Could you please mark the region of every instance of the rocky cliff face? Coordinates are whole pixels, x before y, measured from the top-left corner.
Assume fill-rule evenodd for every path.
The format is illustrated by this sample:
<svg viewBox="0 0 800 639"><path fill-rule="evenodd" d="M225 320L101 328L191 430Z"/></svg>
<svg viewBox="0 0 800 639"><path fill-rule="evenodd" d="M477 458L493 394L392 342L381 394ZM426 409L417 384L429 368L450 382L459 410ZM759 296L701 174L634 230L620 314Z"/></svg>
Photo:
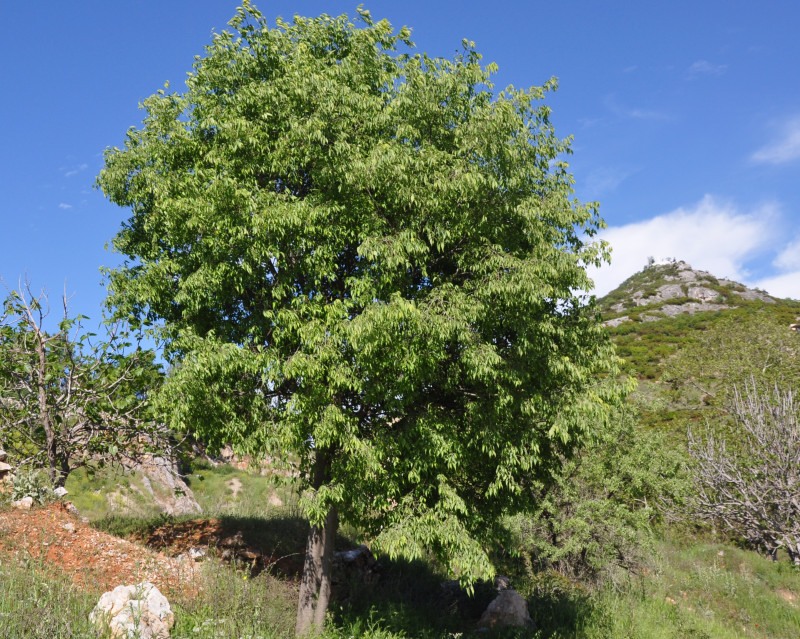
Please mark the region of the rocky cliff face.
<svg viewBox="0 0 800 639"><path fill-rule="evenodd" d="M650 265L624 282L617 288L599 301L600 309L606 319L605 325L616 326L629 321L655 321L685 313L693 314L699 312L724 310L734 308L743 303L757 301L773 304L776 300L764 292L749 288L732 280L720 279L705 271L696 270L684 261L671 260L666 262Z"/></svg>

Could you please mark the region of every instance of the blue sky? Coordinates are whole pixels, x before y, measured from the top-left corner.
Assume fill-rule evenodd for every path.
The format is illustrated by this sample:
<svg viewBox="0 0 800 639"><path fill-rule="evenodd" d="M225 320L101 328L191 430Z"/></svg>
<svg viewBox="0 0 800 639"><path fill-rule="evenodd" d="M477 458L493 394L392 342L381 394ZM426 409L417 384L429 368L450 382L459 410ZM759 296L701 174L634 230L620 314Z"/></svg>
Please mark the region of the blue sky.
<svg viewBox="0 0 800 639"><path fill-rule="evenodd" d="M615 253L612 266L593 274L601 295L644 266L648 256L682 258L696 267L764 289L777 296L800 298L800 40L800 4L794 0L718 0L661 2L576 0L555 1L365 1L373 16L411 27L417 48L432 55L453 56L463 37L475 41L486 62L497 62L496 87L538 85L557 75L561 89L548 99L558 134L574 136L572 164L578 198L598 200ZM106 147L122 144L126 130L142 121L137 104L168 82L179 91L194 58L233 15L238 2L225 0L45 1L4 0L0 5L0 19L6 30L0 42L0 114L4 126L0 148L0 278L13 289L22 276L57 298L66 289L73 310L98 319L104 294L99 268L117 264L120 258L104 248L128 215L92 188ZM277 16L353 13L358 1L274 1L255 3L271 21Z"/></svg>

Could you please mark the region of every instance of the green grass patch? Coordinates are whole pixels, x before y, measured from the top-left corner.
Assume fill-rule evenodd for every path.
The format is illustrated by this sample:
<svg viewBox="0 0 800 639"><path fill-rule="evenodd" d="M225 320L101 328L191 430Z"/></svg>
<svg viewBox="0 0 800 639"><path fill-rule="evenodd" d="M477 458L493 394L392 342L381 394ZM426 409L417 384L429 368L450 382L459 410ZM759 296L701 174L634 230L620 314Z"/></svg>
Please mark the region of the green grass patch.
<svg viewBox="0 0 800 639"><path fill-rule="evenodd" d="M23 557L0 559L0 635L5 639L71 639L97 637L88 619L89 614L97 602L99 594L86 592L75 588L67 578L48 570L46 566Z"/></svg>

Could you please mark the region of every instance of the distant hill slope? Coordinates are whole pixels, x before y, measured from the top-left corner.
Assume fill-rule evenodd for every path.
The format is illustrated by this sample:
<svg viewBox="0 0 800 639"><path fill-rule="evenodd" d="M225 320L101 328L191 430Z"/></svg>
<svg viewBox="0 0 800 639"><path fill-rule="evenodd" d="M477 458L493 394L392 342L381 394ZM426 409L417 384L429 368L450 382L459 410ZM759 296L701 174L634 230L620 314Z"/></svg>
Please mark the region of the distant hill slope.
<svg viewBox="0 0 800 639"><path fill-rule="evenodd" d="M790 328L800 314L800 301L775 298L762 291L693 268L685 262L676 260L647 266L597 302L601 315L624 363L625 372L639 379L639 389L633 399L640 405L644 422L685 433L685 420L709 415L706 409L724 405L726 390L752 374L770 382L781 379L794 388L800 383L800 358L800 332Z"/></svg>

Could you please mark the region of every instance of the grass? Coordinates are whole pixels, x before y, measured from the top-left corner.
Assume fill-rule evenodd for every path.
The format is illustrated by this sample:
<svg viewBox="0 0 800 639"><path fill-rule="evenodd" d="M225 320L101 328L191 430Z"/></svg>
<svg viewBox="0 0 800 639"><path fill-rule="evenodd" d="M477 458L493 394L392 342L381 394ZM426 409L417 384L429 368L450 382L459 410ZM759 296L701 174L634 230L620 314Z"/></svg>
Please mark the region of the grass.
<svg viewBox="0 0 800 639"><path fill-rule="evenodd" d="M192 468L185 478L203 512L219 514L231 513L240 516L259 515L276 510L282 510L283 506L296 507L296 497L289 485L279 477L239 469L227 464L212 466L208 464L201 464ZM118 517L147 521L158 517L162 512L145 486L139 473L107 467L90 474L86 469L77 469L70 474L66 486L70 499L82 514L92 521Z"/></svg>
<svg viewBox="0 0 800 639"><path fill-rule="evenodd" d="M796 639L800 633L800 572L786 561L773 562L753 552L711 539L671 533L657 543L657 551L641 573L595 591L554 574L537 574L528 582L515 585L527 597L537 632L505 635L543 639L768 639ZM478 585L473 599L442 587L444 577L431 562L390 561L379 557L381 579L374 585L351 583L339 588L339 597L331 607L330 620L324 639L366 638L381 639L445 639L473 636L476 621L494 593L488 585ZM225 639L275 639L292 636L297 592L296 581L268 570L254 576L247 570L212 559L203 564L204 585L197 596L171 601L177 619L172 638ZM100 593L81 591L43 565L20 556L0 563L0 626L4 639L63 639L96 636L87 619ZM258 543L296 545L302 542L305 531L302 522L285 514L274 513L258 517L223 514L224 519L246 536L259 536ZM166 520L121 519L105 520L107 530L127 535Z"/></svg>
<svg viewBox="0 0 800 639"><path fill-rule="evenodd" d="M90 474L84 467L70 473L65 486L69 495L68 499L74 503L82 515L92 520L100 519L114 512L122 512L132 517L148 518L156 516L161 513L152 496L145 487L138 473L107 467Z"/></svg>
<svg viewBox="0 0 800 639"><path fill-rule="evenodd" d="M88 619L88 614L97 602L99 594L85 592L76 588L63 576L48 570L46 566L23 557L0 560L0 635L5 639L70 639L97 636Z"/></svg>
<svg viewBox="0 0 800 639"><path fill-rule="evenodd" d="M297 593L293 585L266 573L253 577L246 571L212 561L206 563L203 576L204 586L199 595L190 600L176 602L173 606L176 622L171 637L175 638L210 639L277 638L292 637L295 623Z"/></svg>

